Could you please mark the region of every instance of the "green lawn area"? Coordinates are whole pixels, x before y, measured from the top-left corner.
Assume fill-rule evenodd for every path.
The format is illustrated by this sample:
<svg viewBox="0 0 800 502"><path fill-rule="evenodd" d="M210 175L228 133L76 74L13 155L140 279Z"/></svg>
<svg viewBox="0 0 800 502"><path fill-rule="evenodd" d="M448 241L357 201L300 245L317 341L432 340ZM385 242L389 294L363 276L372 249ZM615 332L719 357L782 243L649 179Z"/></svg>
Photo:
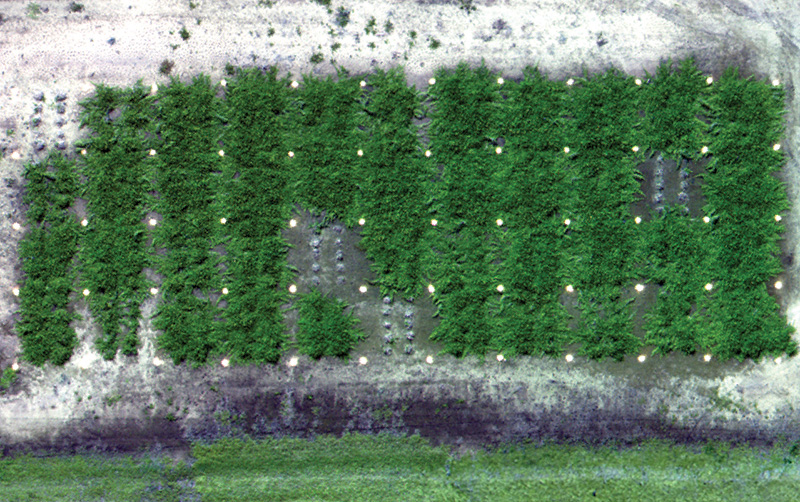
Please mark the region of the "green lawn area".
<svg viewBox="0 0 800 502"><path fill-rule="evenodd" d="M258 441L223 440L211 445L194 445L191 452L196 460L191 467L165 459L81 457L51 458L20 457L0 459L0 491L3 500L94 501L167 501L190 500L217 501L345 501L405 500L409 501L642 500L795 500L800 484L796 446L776 446L769 450L711 442L690 446L678 446L660 441L630 447L610 446L594 447L563 445L511 445L457 455L446 446L435 447L421 437L347 435L341 438L322 436L313 441L287 438Z"/></svg>

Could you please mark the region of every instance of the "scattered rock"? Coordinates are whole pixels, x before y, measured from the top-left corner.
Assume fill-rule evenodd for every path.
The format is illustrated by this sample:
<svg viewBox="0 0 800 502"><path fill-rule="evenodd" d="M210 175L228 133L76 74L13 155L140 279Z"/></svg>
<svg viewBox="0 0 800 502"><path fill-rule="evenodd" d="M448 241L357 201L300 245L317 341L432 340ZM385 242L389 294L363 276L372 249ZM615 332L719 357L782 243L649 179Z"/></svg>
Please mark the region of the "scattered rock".
<svg viewBox="0 0 800 502"><path fill-rule="evenodd" d="M43 92L42 91L38 91L40 92L35 93L33 97L34 100L37 101L44 101L45 97Z"/></svg>
<svg viewBox="0 0 800 502"><path fill-rule="evenodd" d="M690 177L690 173L689 171L685 169L681 169L680 172L680 177L683 179L687 179Z"/></svg>
<svg viewBox="0 0 800 502"><path fill-rule="evenodd" d="M311 268L312 270L312 272L316 273L320 271L321 267L319 264L320 263L313 263Z"/></svg>
<svg viewBox="0 0 800 502"><path fill-rule="evenodd" d="M344 284L346 283L346 279L345 276L338 276L337 279L337 284Z"/></svg>
<svg viewBox="0 0 800 502"><path fill-rule="evenodd" d="M685 192L686 191L689 189L689 182L685 180L684 180L680 182L681 190Z"/></svg>
<svg viewBox="0 0 800 502"><path fill-rule="evenodd" d="M390 315L392 311L391 307L385 307L382 312L383 316L388 316Z"/></svg>
<svg viewBox="0 0 800 502"><path fill-rule="evenodd" d="M394 341L393 335L390 333L388 333L384 335L384 339L386 343L393 343Z"/></svg>
<svg viewBox="0 0 800 502"><path fill-rule="evenodd" d="M407 331L405 335L408 340L413 340L415 336L415 335L413 331Z"/></svg>
<svg viewBox="0 0 800 502"><path fill-rule="evenodd" d="M312 280L312 284L316 286L320 285L321 281L319 277L317 276L313 276L311 282Z"/></svg>
<svg viewBox="0 0 800 502"><path fill-rule="evenodd" d="M332 230L337 233L342 233L343 229L344 228L340 225L336 225L332 227ZM336 242L340 244L342 242L339 240Z"/></svg>
<svg viewBox="0 0 800 502"><path fill-rule="evenodd" d="M38 104L34 106L34 113L41 113L43 109L42 105Z"/></svg>
<svg viewBox="0 0 800 502"><path fill-rule="evenodd" d="M404 321L406 328L409 329L413 328L413 320L408 318L407 317Z"/></svg>
<svg viewBox="0 0 800 502"><path fill-rule="evenodd" d="M38 152L44 150L46 146L46 144L42 141L34 141L33 146L34 150Z"/></svg>
<svg viewBox="0 0 800 502"><path fill-rule="evenodd" d="M41 118L39 117L34 117L31 121L31 127L35 128L39 126L41 122Z"/></svg>
<svg viewBox="0 0 800 502"><path fill-rule="evenodd" d="M678 195L678 201L682 203L686 203L687 202L689 198L687 193L682 191Z"/></svg>
<svg viewBox="0 0 800 502"><path fill-rule="evenodd" d="M310 241L310 246L315 249L320 247L322 241L323 240L319 238L315 238Z"/></svg>
<svg viewBox="0 0 800 502"><path fill-rule="evenodd" d="M59 150L66 150L67 146L66 142L62 140L61 140L56 143L56 148Z"/></svg>
<svg viewBox="0 0 800 502"><path fill-rule="evenodd" d="M341 250L337 250L335 255L335 259L338 261L342 261L343 259L343 253Z"/></svg>
<svg viewBox="0 0 800 502"><path fill-rule="evenodd" d="M407 302L412 303L414 302L414 297L410 297L406 299Z"/></svg>
<svg viewBox="0 0 800 502"><path fill-rule="evenodd" d="M57 113L60 114L64 114L66 110L66 107L64 103L59 103L56 108Z"/></svg>
<svg viewBox="0 0 800 502"><path fill-rule="evenodd" d="M412 318L413 316L413 311L409 310L406 310L404 316L406 318Z"/></svg>
<svg viewBox="0 0 800 502"><path fill-rule="evenodd" d="M108 40L107 41L108 44L112 46L116 43L116 39L113 37Z"/></svg>
<svg viewBox="0 0 800 502"><path fill-rule="evenodd" d="M342 240L338 238L337 238L335 242L336 246L341 246L342 244Z"/></svg>
<svg viewBox="0 0 800 502"><path fill-rule="evenodd" d="M387 321L383 323L383 327L386 329L391 329L391 323Z"/></svg>
<svg viewBox="0 0 800 502"><path fill-rule="evenodd" d="M339 272L344 272L345 268L344 264L340 263L339 262L336 266L336 271Z"/></svg>
<svg viewBox="0 0 800 502"><path fill-rule="evenodd" d="M67 98L67 94L65 93L58 93L55 97L55 101L58 102L62 102L66 100Z"/></svg>
<svg viewBox="0 0 800 502"><path fill-rule="evenodd" d="M412 345L406 345L405 348L405 353L409 355L413 353L413 349L414 350Z"/></svg>
<svg viewBox="0 0 800 502"><path fill-rule="evenodd" d="M57 127L61 127L65 124L65 120L63 118L59 117L55 122Z"/></svg>
<svg viewBox="0 0 800 502"><path fill-rule="evenodd" d="M65 133L64 132L60 130L57 134L57 138L62 139L66 138L65 137Z"/></svg>
<svg viewBox="0 0 800 502"><path fill-rule="evenodd" d="M391 355L392 351L391 347L385 347L384 351L384 355Z"/></svg>
<svg viewBox="0 0 800 502"><path fill-rule="evenodd" d="M660 193L656 193L653 197L653 199L655 203L659 203L663 201L663 194L659 192Z"/></svg>
<svg viewBox="0 0 800 502"><path fill-rule="evenodd" d="M391 298L387 296L383 298L383 303L387 305L391 303Z"/></svg>

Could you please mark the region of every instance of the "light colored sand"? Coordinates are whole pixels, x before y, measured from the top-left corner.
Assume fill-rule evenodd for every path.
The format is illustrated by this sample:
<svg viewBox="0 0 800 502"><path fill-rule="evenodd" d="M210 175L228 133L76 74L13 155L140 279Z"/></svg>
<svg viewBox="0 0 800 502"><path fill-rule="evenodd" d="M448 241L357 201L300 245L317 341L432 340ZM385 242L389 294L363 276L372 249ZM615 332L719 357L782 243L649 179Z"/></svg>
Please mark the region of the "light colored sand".
<svg viewBox="0 0 800 502"><path fill-rule="evenodd" d="M788 160L786 175L791 203L797 202L800 103L795 99L795 82L800 82L800 14L794 0L690 0L685 2L617 0L488 1L476 3L477 10L469 15L452 5L404 2L333 1L333 10L344 4L351 12L349 24L341 30L323 6L303 1L277 1L274 7L259 7L255 1L200 1L193 11L188 0L86 1L83 13L67 14L67 2L39 2L50 11L33 20L26 16L27 2L13 1L0 3L0 144L5 149L0 162L0 177L20 181L23 161L33 158L32 143L37 139L54 146L60 128L70 144L79 136L76 103L91 92L93 81L124 87L141 78L146 85L168 81L157 72L163 59L175 60L174 73L185 79L201 71L219 80L226 63L279 67L281 72L329 74L331 57L354 73L404 64L410 83L422 89L435 68L464 60L475 63L484 58L488 66L513 78L525 65L538 65L556 79L613 66L641 76L669 56L678 59L694 54L703 70L716 77L727 64L740 64L744 72L782 80L787 86L789 112L784 147ZM635 384L649 372L659 372L657 359L630 371L614 363L576 364L566 371L562 362L523 359L512 364L480 365L443 358L433 368L423 364L421 360L403 367L376 360L368 372L351 367L311 369L317 380L406 384L422 379L450 383L466 391L477 382L505 414L551 407L575 414L587 401L600 408L624 410L635 405L656 414L658 410L687 424L741 416L710 407L708 396L716 389L749 410L759 409L764 416L748 412L740 427L762 427L778 423L776 417L798 418L785 407L800 402L800 360L743 365L744 370L717 378L682 376L647 377L656 383L643 390ZM157 389L171 384L188 395L195 385L168 364L156 370L152 365L152 334L145 320L142 337L146 345L136 362L104 362L96 358L89 344L94 335L82 322L79 329L83 347L64 368L22 366L23 393L0 398L0 435L10 442L56 434L69 420L98 414L110 423L115 418L138 415L146 402L142 381ZM0 320L7 328L17 305L10 291L17 280L16 233L10 226L23 215L4 182L0 187ZM16 339L0 329L0 364L9 365L17 348ZM33 95L40 90L47 96L39 129L27 126L33 115ZM66 126L56 127L57 113L51 108L56 92L67 92ZM800 324L800 305L795 287L781 293L791 318ZM788 229L786 249L796 249L799 212L795 209L785 219ZM117 393L127 397L112 409L101 406L101 397ZM376 17L378 35L367 35L363 30L370 16ZM321 52L327 61L315 66L308 61L314 52ZM186 43L177 34L184 24L192 36ZM204 409L200 404L184 400L194 414ZM442 42L436 51L428 47L430 36ZM264 376L282 381L282 368ZM409 48L409 31L418 32L414 48ZM388 36L382 28L387 19L395 25ZM217 378L220 369L208 370L207 378ZM331 44L338 42L342 47L331 56ZM796 266L786 273L796 283ZM5 137L5 129L14 129L14 137ZM600 36L608 42L600 48L597 43ZM17 150L22 160L10 157Z"/></svg>

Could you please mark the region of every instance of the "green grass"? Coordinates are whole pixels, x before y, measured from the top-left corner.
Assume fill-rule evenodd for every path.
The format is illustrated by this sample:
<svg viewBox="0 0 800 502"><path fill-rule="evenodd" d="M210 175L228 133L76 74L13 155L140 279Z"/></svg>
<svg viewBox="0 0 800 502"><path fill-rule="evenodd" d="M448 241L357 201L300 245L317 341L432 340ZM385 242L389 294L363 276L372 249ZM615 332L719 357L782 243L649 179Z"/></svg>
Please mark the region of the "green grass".
<svg viewBox="0 0 800 502"><path fill-rule="evenodd" d="M354 327L361 321L349 312L345 315L344 311L348 306L345 302L322 294L314 287L311 292L299 298L296 302L298 310L298 332L296 336L297 345L299 352L318 359L324 356L346 358L357 343L366 337L363 332Z"/></svg>
<svg viewBox="0 0 800 502"><path fill-rule="evenodd" d="M198 495L208 502L251 500L277 501L344 500L472 501L581 500L679 500L683 501L794 500L800 485L800 470L795 447L783 444L767 450L711 441L683 447L659 440L631 446L603 446L512 444L457 454L445 446L434 446L419 436L398 437L389 435L368 436L347 434L339 438L320 436L311 441L291 438L260 440L224 439L212 444L194 444L191 452L196 460L191 468L162 459L86 456L39 458L28 456L0 458L3 495L9 500L100 501L182 500Z"/></svg>

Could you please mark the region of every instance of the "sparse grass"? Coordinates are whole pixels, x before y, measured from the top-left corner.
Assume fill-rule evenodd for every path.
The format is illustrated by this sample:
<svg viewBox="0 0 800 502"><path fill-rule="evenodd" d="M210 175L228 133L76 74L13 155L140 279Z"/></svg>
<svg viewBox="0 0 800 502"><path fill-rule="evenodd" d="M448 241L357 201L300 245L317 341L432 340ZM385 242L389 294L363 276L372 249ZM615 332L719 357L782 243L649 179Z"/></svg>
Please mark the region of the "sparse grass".
<svg viewBox="0 0 800 502"><path fill-rule="evenodd" d="M189 6L190 10L194 10L198 5L194 2L190 1L189 4Z"/></svg>
<svg viewBox="0 0 800 502"><path fill-rule="evenodd" d="M430 41L429 46L430 49L434 50L440 47L441 46L441 42L437 39L431 37Z"/></svg>
<svg viewBox="0 0 800 502"><path fill-rule="evenodd" d="M26 10L27 16L32 19L37 19L42 12L40 5L37 3L28 3Z"/></svg>
<svg viewBox="0 0 800 502"><path fill-rule="evenodd" d="M376 48L376 44L374 42L370 42L366 45L371 49L375 49Z"/></svg>
<svg viewBox="0 0 800 502"><path fill-rule="evenodd" d="M369 35L370 34L376 34L376 27L377 23L375 18L374 16L369 19L365 28L365 33Z"/></svg>
<svg viewBox="0 0 800 502"><path fill-rule="evenodd" d="M341 43L337 42L331 45L331 50L332 52L336 52L341 46Z"/></svg>
<svg viewBox="0 0 800 502"><path fill-rule="evenodd" d="M185 26L183 26L180 31L179 33L182 40L186 41L190 38L191 34L190 33Z"/></svg>
<svg viewBox="0 0 800 502"><path fill-rule="evenodd" d="M73 13L82 12L84 9L84 5L73 1L69 5L68 10L69 8L69 12Z"/></svg>
<svg viewBox="0 0 800 502"><path fill-rule="evenodd" d="M166 76L170 75L175 64L173 61L166 59L161 62L161 63L159 67L159 73L162 75Z"/></svg>
<svg viewBox="0 0 800 502"><path fill-rule="evenodd" d="M321 53L314 53L310 58L310 62L315 65L320 63L324 61L324 55Z"/></svg>
<svg viewBox="0 0 800 502"><path fill-rule="evenodd" d="M474 11L476 10L476 8L473 3L473 0L458 0L459 5L459 9L463 10L469 14Z"/></svg>
<svg viewBox="0 0 800 502"><path fill-rule="evenodd" d="M272 37L275 33L276 31L274 27L269 27L267 33L268 37Z"/></svg>
<svg viewBox="0 0 800 502"><path fill-rule="evenodd" d="M1 393L9 389L12 384L16 381L17 377L17 371L13 370L10 366L5 369L0 377L0 393Z"/></svg>
<svg viewBox="0 0 800 502"><path fill-rule="evenodd" d="M394 27L393 23L389 20L387 20L384 25L384 29L387 34L391 34L394 29Z"/></svg>

